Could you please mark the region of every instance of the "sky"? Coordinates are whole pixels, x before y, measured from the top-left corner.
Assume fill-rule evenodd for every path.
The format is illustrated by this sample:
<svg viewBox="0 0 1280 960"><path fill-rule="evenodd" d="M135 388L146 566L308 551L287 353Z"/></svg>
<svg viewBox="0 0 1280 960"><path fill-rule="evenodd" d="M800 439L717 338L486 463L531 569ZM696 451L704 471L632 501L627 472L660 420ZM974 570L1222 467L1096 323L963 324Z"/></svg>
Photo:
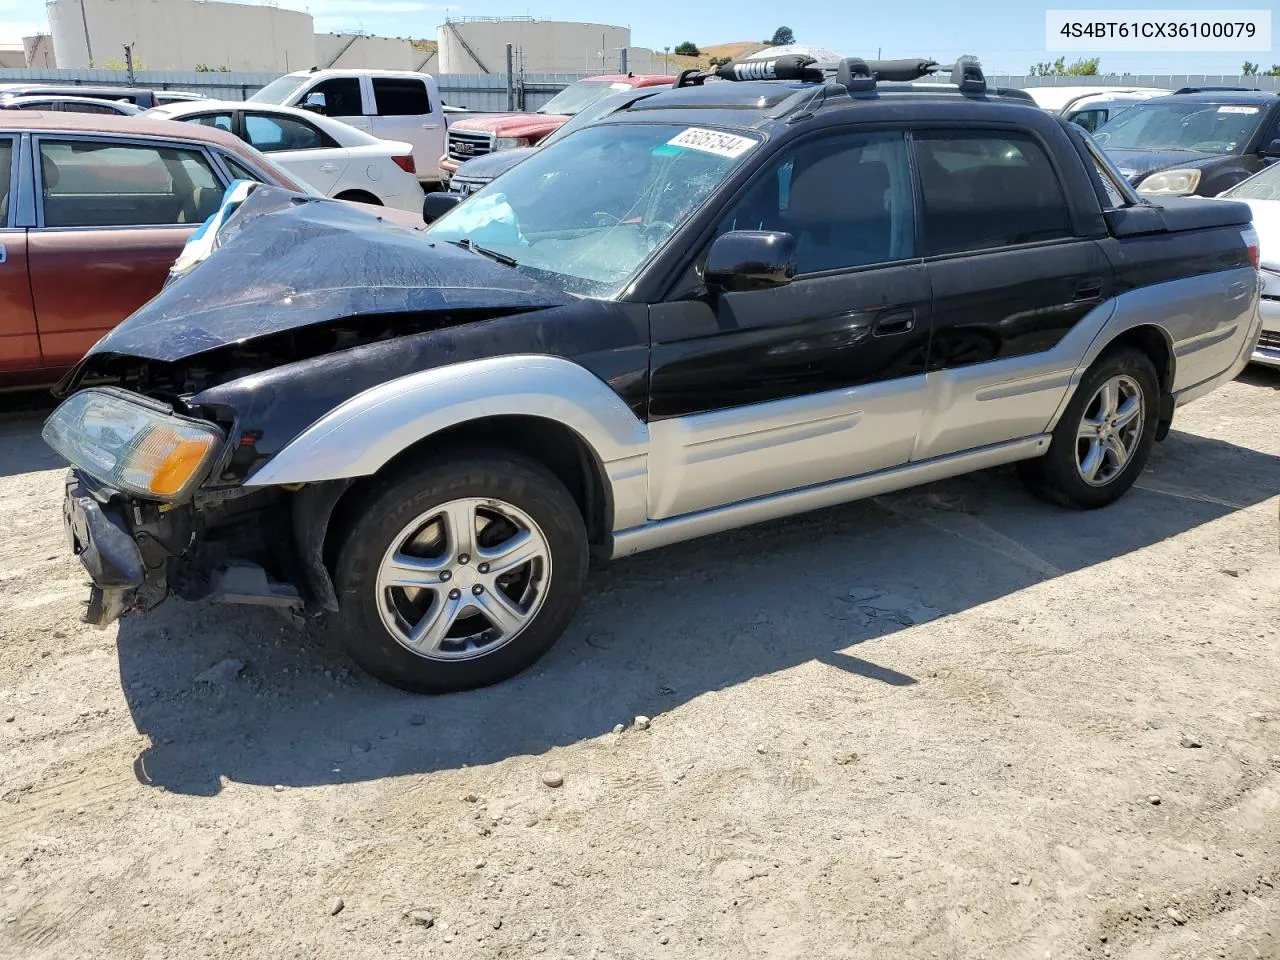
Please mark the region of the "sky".
<svg viewBox="0 0 1280 960"><path fill-rule="evenodd" d="M701 44L767 39L779 25L790 25L799 43L807 42L865 58L926 57L946 62L961 54L977 54L989 74L1026 74L1031 64L1065 55L1069 61L1092 54L1085 52L1062 53L1045 49L1045 10L1072 8L1067 0L1037 3L1014 0L984 0L979 4L962 4L953 0L913 0L909 3L832 4L823 2L779 4L774 0L705 0L700 4L681 0L647 0L638 4L603 4L596 0L545 0L533 7L519 0L299 0L278 0L278 6L311 12L318 32L358 30L375 34L433 39L445 15L528 16L549 19L615 23L632 28L632 45L660 49L688 40ZM1101 72L1235 74L1246 59L1265 68L1280 63L1280 51L1274 45L1280 32L1280 15L1273 14L1273 50L1253 53L1101 53ZM22 36L48 29L43 0L0 0L0 42L17 43ZM1084 0L1076 8L1144 9L1268 8L1257 0L1214 0L1177 4L1168 0L1130 0L1109 4L1104 0Z"/></svg>

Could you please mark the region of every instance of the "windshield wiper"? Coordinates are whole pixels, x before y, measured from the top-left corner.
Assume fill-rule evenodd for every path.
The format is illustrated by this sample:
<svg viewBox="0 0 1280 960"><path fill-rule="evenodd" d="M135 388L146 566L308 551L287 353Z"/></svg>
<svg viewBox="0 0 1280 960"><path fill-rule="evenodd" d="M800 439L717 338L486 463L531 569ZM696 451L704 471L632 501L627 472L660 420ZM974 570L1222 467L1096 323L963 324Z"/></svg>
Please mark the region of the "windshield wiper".
<svg viewBox="0 0 1280 960"><path fill-rule="evenodd" d="M456 246L481 255L506 266L514 268L519 265L517 260L509 256L476 244L471 238L463 238L460 240L448 241Z"/></svg>

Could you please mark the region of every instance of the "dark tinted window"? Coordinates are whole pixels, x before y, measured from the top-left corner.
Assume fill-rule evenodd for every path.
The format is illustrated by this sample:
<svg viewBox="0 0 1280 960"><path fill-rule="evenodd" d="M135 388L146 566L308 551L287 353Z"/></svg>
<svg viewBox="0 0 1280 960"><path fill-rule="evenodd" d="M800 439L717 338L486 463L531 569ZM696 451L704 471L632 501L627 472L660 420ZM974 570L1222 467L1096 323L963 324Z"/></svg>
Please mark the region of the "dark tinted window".
<svg viewBox="0 0 1280 960"><path fill-rule="evenodd" d="M225 153L221 155L223 160L234 179L242 180L246 180L266 183L266 179L261 175L238 162L234 159Z"/></svg>
<svg viewBox="0 0 1280 960"><path fill-rule="evenodd" d="M244 117L245 137L251 145L265 153L284 151L318 149L334 145L333 141L312 125L291 117L246 113Z"/></svg>
<svg viewBox="0 0 1280 960"><path fill-rule="evenodd" d="M748 188L719 226L719 233L731 230L778 230L791 233L797 239L799 274L906 259L914 255L914 234L910 177L903 136L897 132L828 137L783 152Z"/></svg>
<svg viewBox="0 0 1280 960"><path fill-rule="evenodd" d="M1078 112L1071 117L1071 121L1086 130L1091 132L1107 121L1108 113L1106 109L1097 108Z"/></svg>
<svg viewBox="0 0 1280 960"><path fill-rule="evenodd" d="M103 104L98 104L64 101L62 105L63 111L74 113L120 115L121 112L110 106Z"/></svg>
<svg viewBox="0 0 1280 960"><path fill-rule="evenodd" d="M232 113L226 112L199 115L181 118L186 122L212 127L229 132L233 129Z"/></svg>
<svg viewBox="0 0 1280 960"><path fill-rule="evenodd" d="M1055 239L1072 235L1071 220L1062 187L1044 149L1028 135L1005 133L919 131L914 137L922 190L923 252L928 255L985 249Z"/></svg>
<svg viewBox="0 0 1280 960"><path fill-rule="evenodd" d="M13 140L6 138L0 138L0 227L6 226L8 222L8 215L10 204L10 197L13 149Z"/></svg>
<svg viewBox="0 0 1280 960"><path fill-rule="evenodd" d="M90 227L139 225L198 224L214 213L222 201L223 189L203 154L193 150L91 141L40 142L42 196L45 227Z"/></svg>
<svg viewBox="0 0 1280 960"><path fill-rule="evenodd" d="M430 113L431 109L424 82L419 80L375 77L372 81L377 115L383 116L422 115Z"/></svg>
<svg viewBox="0 0 1280 960"><path fill-rule="evenodd" d="M324 114L331 117L358 116L363 114L362 98L359 79L355 78L336 77L324 81L311 88L308 93L321 93L325 98Z"/></svg>

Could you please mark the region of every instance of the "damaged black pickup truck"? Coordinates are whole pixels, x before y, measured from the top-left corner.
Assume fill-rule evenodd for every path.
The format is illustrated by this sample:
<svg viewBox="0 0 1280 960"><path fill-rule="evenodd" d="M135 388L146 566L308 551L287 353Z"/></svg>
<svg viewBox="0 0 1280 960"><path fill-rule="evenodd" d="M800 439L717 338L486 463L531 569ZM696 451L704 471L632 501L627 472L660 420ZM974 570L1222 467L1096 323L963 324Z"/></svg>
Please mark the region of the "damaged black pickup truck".
<svg viewBox="0 0 1280 960"><path fill-rule="evenodd" d="M64 507L72 544L94 581L89 620L100 624L146 611L167 595L262 604L335 619L352 657L377 677L415 691L453 690L501 680L535 661L570 623L592 554L606 558L1015 461L1033 490L1068 507L1101 508L1127 491L1180 406L1237 374L1258 336L1257 246L1246 206L1221 201L1144 202L1079 130L1036 109L1023 92L989 89L975 61L950 66L950 83L908 84L943 68L927 61L821 63L786 57L682 76L678 84L540 151L421 231L375 220L338 203L261 187L245 191L201 232L162 293L93 348L59 388L66 398L46 423L45 439L72 463Z"/></svg>

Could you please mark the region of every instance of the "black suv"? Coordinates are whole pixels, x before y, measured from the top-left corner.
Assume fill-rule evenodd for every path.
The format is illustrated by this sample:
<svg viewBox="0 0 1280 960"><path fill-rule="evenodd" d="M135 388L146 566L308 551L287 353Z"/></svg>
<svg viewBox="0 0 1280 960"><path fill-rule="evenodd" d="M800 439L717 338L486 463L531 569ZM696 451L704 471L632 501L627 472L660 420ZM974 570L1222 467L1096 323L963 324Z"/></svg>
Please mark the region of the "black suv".
<svg viewBox="0 0 1280 960"><path fill-rule="evenodd" d="M502 680L537 659L570 623L592 555L607 558L1013 461L1036 492L1073 508L1103 507L1131 486L1180 404L1211 390L1242 368L1258 335L1257 243L1243 203L1142 202L1080 130L1036 108L1024 93L989 90L975 62L958 63L948 85L911 86L940 68L929 62L815 64L797 56L683 75L676 88L640 101L541 150L419 232L376 221L342 204L258 186L241 203L238 194L193 238L176 281L96 345L60 387L68 396L48 420L44 437L73 463L64 506L72 543L95 581L88 618L98 623L147 610L169 592L333 616L353 657L377 677L412 690L449 690Z"/></svg>
<svg viewBox="0 0 1280 960"><path fill-rule="evenodd" d="M1093 136L1141 195L1153 198L1196 195L1214 196L1251 176L1268 163L1280 160L1280 95L1260 91L1194 90L1151 99L1134 105L1098 129Z"/></svg>

